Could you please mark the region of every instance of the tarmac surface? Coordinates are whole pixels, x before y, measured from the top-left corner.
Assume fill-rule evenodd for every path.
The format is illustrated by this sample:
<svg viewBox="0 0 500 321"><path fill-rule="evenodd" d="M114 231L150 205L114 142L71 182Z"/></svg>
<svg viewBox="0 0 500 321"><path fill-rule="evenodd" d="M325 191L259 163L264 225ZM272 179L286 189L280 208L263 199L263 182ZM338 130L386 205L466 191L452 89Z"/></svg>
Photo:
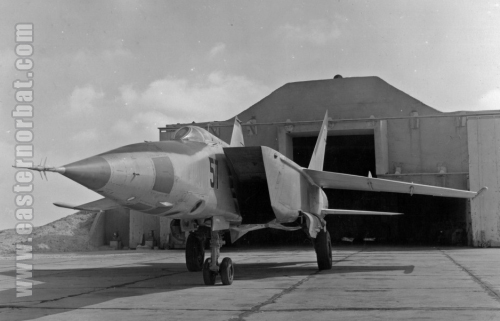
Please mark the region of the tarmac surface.
<svg viewBox="0 0 500 321"><path fill-rule="evenodd" d="M230 286L222 286L219 277L216 286L204 286L201 272L188 272L185 266L183 251L116 251L54 254L35 254L33 296L16 298L14 281L15 275L13 257L0 258L0 320L254 320L500 320L500 249L444 248L423 248L343 246L334 248L334 267L328 271L318 271L313 248L301 247L251 248L223 248L221 258L228 256L235 262L236 270L234 283Z"/></svg>

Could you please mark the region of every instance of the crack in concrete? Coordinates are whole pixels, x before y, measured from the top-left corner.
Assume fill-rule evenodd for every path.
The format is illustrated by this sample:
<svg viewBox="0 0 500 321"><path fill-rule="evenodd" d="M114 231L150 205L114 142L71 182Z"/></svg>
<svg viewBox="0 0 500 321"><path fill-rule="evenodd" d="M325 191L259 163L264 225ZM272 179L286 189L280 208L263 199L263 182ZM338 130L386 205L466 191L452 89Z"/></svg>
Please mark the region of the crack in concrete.
<svg viewBox="0 0 500 321"><path fill-rule="evenodd" d="M128 266L131 264L127 263L122 263L124 264L118 264L114 265L97 267L93 268L85 269L85 271L99 271L105 268L111 268L123 266ZM54 271L53 269L54 272L41 275L41 277L54 276L58 276L63 274L74 273L75 270L61 271L60 270ZM162 261L165 259L163 258L155 259L157 258L149 260L143 262L147 263L157 261ZM37 270L38 271L47 271L43 269L38 269L34 268L33 270L35 274ZM56 263L60 263L71 262L75 260L69 260L65 261L55 262ZM33 266L35 266L38 264L34 261ZM49 264L54 265L52 262ZM48 264L46 263L41 263L44 264Z"/></svg>
<svg viewBox="0 0 500 321"><path fill-rule="evenodd" d="M355 308L343 307L341 308L321 308L299 309L288 309L284 310L280 309L270 309L259 311L260 313L275 312L300 312L323 311L440 311L444 310L451 311L500 311L500 308L488 307L410 307L386 308L382 307L374 308Z"/></svg>
<svg viewBox="0 0 500 321"><path fill-rule="evenodd" d="M4 309L31 309L54 310L62 310L73 311L77 309L80 310L102 310L111 311L115 310L120 311L138 311L136 310L145 311L203 311L218 312L222 311L229 312L238 312L241 310L216 309L217 308L212 309L208 308L194 308L190 309L180 308L140 308L136 307L132 308L123 308L109 307L111 308L103 307L81 307L77 308L65 307L47 307L25 306L20 306L13 305L9 306L5 306L0 308L0 310Z"/></svg>
<svg viewBox="0 0 500 321"><path fill-rule="evenodd" d="M488 307L448 307L445 306L441 307L402 307L392 308L388 307L368 308L351 308L347 307L337 308L321 308L299 309L288 309L284 310L280 309L271 309L260 311L260 313L281 312L300 312L323 311L444 311L442 310L451 311L500 311L500 308ZM184 309L186 308L140 308L136 307L132 308L100 307L81 307L77 310L102 310L111 311L115 310L120 311L135 311L139 310L144 311L199 311L222 312L220 311L229 312L237 312L242 310L198 308ZM11 305L1 307L0 310L11 309L32 309L55 310L65 310L72 311L76 308L64 307L49 307L21 306ZM247 312L251 310L243 310Z"/></svg>
<svg viewBox="0 0 500 321"><path fill-rule="evenodd" d="M455 260L448 254L445 251L438 248L439 251L452 262L458 267L460 268L468 274L488 295L498 302L500 302L500 294L490 287L484 282L481 279L481 278L475 275L465 267L459 263Z"/></svg>
<svg viewBox="0 0 500 321"><path fill-rule="evenodd" d="M39 304L47 302L51 302L61 300L67 298L93 293L105 290L112 288L121 287L140 282L162 277L165 276L169 276L184 273L186 272L176 272L178 273L163 274L159 276L138 280L132 282L121 284L116 286L100 287L94 287L94 290L80 293L66 296L54 299L39 301L34 304ZM56 276L69 273L74 273L74 269L70 271L58 272L54 273L50 273L42 276L44 277L49 276ZM90 269L85 269L85 271L90 272L100 272L104 268L92 268ZM111 268L130 265L124 262L124 264L120 264L104 267L105 268ZM19 304L24 302L29 303L37 302L36 300L25 300L21 301L18 301ZM155 258L144 262L151 262L163 260L162 258L158 259ZM0 304L0 310L8 305ZM165 268L160 270L165 271ZM35 281L37 279L32 279Z"/></svg>
<svg viewBox="0 0 500 321"><path fill-rule="evenodd" d="M247 317L258 312L262 312L260 309L265 306L275 303L279 299L285 295L292 292L301 285L322 271L318 270L310 274L306 277L287 288L276 294L267 300L238 315L238 317L229 319L228 321L244 321L246 317ZM343 259L335 261L332 265L334 265L346 260L352 256L359 253L363 251L364 249L358 251L350 254L344 257Z"/></svg>
<svg viewBox="0 0 500 321"><path fill-rule="evenodd" d="M50 302L54 302L68 298L78 297L79 296L97 292L115 288L119 288L123 287L137 283L154 279L157 279L163 277L170 276L178 274L187 273L185 272L177 272L179 273L164 274L157 276L147 278L134 281L106 287L102 288L98 288L91 291L84 292L65 296L58 298L46 300L39 301L34 307L36 307L36 305L45 303Z"/></svg>

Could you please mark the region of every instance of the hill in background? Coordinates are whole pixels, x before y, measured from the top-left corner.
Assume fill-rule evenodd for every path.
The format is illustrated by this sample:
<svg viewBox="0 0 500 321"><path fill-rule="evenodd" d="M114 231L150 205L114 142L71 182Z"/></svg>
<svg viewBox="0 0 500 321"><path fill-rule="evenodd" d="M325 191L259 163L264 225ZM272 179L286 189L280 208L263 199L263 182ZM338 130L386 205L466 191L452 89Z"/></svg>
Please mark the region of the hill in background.
<svg viewBox="0 0 500 321"><path fill-rule="evenodd" d="M78 212L40 227L35 227L31 236L33 240L32 244L34 253L47 252L72 252L92 250L98 249L96 247L89 244L89 233L96 213L86 213ZM26 236L18 235L14 229L0 231L0 255L5 254L14 254L16 244L26 240Z"/></svg>

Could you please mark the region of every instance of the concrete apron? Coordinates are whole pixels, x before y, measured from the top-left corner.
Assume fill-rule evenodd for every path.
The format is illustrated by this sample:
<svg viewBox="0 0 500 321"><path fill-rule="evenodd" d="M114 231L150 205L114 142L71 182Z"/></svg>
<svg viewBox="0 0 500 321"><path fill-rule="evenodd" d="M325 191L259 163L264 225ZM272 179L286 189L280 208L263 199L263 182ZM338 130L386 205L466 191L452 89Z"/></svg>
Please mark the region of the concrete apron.
<svg viewBox="0 0 500 321"><path fill-rule="evenodd" d="M221 257L230 256L237 266L233 286L222 286L218 278L216 286L203 286L202 273L186 271L183 251L154 251L148 252L122 251L69 254L35 254L33 296L15 299L13 258L0 258L0 320L142 320L155 318L161 320L333 320L410 320L415 319L450 320L500 320L500 249L353 247L335 248L333 270L318 272L314 252L310 247L250 249L224 248Z"/></svg>

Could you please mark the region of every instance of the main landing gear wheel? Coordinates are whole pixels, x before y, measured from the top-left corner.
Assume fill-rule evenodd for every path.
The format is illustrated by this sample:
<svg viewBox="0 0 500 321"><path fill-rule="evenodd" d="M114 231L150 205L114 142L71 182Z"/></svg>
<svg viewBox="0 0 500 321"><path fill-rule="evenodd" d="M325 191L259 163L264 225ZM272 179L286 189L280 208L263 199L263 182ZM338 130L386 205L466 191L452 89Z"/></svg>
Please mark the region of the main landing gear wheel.
<svg viewBox="0 0 500 321"><path fill-rule="evenodd" d="M204 265L203 263L203 278L205 285L214 285L216 280L217 274L218 273L211 270L210 271L211 260L212 259L208 258L205 261Z"/></svg>
<svg viewBox="0 0 500 321"><path fill-rule="evenodd" d="M322 230L317 234L314 244L315 249L317 257L317 261L319 270L328 270L332 268L332 251L330 235L328 231Z"/></svg>
<svg viewBox="0 0 500 321"><path fill-rule="evenodd" d="M233 281L234 275L234 266L231 259L227 257L222 260L220 267L220 270L221 280L224 285L231 285Z"/></svg>
<svg viewBox="0 0 500 321"><path fill-rule="evenodd" d="M201 271L203 267L203 265L205 254L204 245L202 240L195 234L191 233L188 237L186 244L186 249L185 254L186 260L186 264L188 271L192 272Z"/></svg>

